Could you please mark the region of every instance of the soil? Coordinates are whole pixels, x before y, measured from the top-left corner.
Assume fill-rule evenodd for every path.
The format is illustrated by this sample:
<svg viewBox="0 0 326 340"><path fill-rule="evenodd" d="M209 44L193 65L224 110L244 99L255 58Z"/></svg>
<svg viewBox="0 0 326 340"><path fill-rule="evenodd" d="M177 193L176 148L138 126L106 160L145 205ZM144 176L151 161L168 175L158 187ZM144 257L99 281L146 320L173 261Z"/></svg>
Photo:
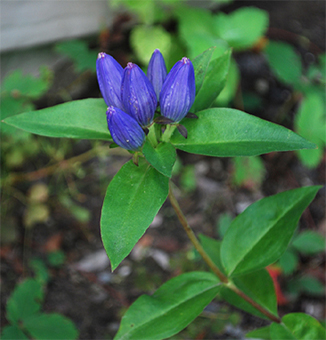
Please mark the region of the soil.
<svg viewBox="0 0 326 340"><path fill-rule="evenodd" d="M43 308L44 312L58 312L68 317L74 322L80 333L80 339L111 339L117 331L123 312L136 298L145 293L150 294L169 278L188 270L205 269L204 265L196 256L168 201L163 206L154 222L132 252L112 274L104 257L99 228L100 212L107 185L121 165L130 158L125 151L117 151L90 158L82 164L83 176L71 169L63 175L64 171L40 177L32 181L26 180L15 183L14 189L26 196L33 185L43 183L50 189L47 203L50 208L50 216L45 222L36 224L30 229L24 228L25 204L14 198L15 208L5 219L14 221L17 233L15 240L1 247L1 326L6 326L5 304L14 286L24 278L33 275L29 262L36 258L46 261L49 250L63 250L66 256L64 264L58 267L49 266L51 278L47 286ZM216 225L222 213L228 213L233 217L240 213L244 208L258 199L283 191L307 185L325 184L325 159L316 169L310 170L304 167L293 152L267 154L261 157L267 172L261 186L236 187L231 183L232 163L228 158L220 159L177 152L183 166L194 165L195 177L195 189L187 191L180 176L175 176L174 183L182 189L175 189L179 203L195 232L214 237L218 237ZM288 40L303 53L317 53L325 50L325 3L321 1L237 1L224 8L227 13L239 7L254 5L269 12L271 26L267 35L274 39ZM297 105L292 106L286 118L280 122L278 114L292 89L280 83L274 78L262 56L252 51L235 55L241 74L242 91L253 90L258 80L265 79L268 83L268 92L263 95L263 109L252 113L263 118L292 128ZM267 322L240 311L241 320L238 326L227 325L222 331L214 332L210 326L206 326L192 338L200 339L241 339L248 330L262 326ZM300 229L311 229L326 233L325 210L325 188L322 188L301 218L299 224ZM280 315L291 312L306 312L318 318L325 317L325 298L301 295L279 308ZM61 87L66 87L76 76L69 61L59 65L56 71L54 88L43 98L36 103L39 108L59 103L62 99L53 95ZM89 221L82 223L75 218L71 212L61 204L58 197L68 191L75 203L89 210L91 214ZM84 74L86 81L71 93L74 99L99 96L95 75ZM315 275L324 280L323 269L325 259L323 254L315 258L301 257L300 272L314 271ZM95 146L88 141L72 141L67 144L66 158L81 154ZM29 160L17 171L27 173L46 167L50 160L44 152L38 159ZM127 59L130 52L127 42L128 32L115 42L114 48L117 52L117 58ZM210 306L217 317L226 309L230 316L235 310L218 300ZM312 51L303 51L298 45L298 35L304 35L313 43ZM285 278L280 276L281 288L285 287ZM183 333L182 338L191 338L191 333ZM54 147L60 147L59 141L54 141ZM42 137L35 137L39 142Z"/></svg>

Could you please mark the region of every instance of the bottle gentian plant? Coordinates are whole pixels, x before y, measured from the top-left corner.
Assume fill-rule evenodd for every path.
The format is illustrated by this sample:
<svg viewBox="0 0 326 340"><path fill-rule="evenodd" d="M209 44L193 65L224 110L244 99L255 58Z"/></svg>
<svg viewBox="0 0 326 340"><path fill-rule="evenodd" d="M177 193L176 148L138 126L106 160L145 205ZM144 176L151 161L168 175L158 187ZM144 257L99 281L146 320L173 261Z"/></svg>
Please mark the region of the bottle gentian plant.
<svg viewBox="0 0 326 340"><path fill-rule="evenodd" d="M191 61L186 57L176 63L166 76L164 59L158 50L154 52L148 68L148 78L137 65L130 63L123 70L111 56L100 53L97 62L97 72L100 89L104 99L86 99L66 103L50 108L25 113L5 119L5 123L38 134L53 137L88 138L114 142L134 155L119 171L109 184L102 208L101 223L101 236L113 270L123 261L151 223L167 196L190 240L212 272L188 272L173 278L167 282L151 296L142 296L133 303L124 316L115 339L163 339L178 333L200 314L207 305L217 296L252 314L271 321L270 325L248 335L268 339L323 339L325 329L313 318L307 314L294 313L279 317L275 292L272 279L264 268L276 261L285 251L296 229L301 214L313 199L320 187L310 186L282 192L255 202L233 220L221 242L202 235L199 241L187 221L173 193L172 174L177 149L196 154L218 157L251 156L272 152L315 148L314 144L285 128L237 110L226 108L210 108L225 83L230 59L230 50L216 59L211 59L215 48L211 48ZM185 139L185 129L189 135ZM107 111L107 125L105 117Z"/></svg>

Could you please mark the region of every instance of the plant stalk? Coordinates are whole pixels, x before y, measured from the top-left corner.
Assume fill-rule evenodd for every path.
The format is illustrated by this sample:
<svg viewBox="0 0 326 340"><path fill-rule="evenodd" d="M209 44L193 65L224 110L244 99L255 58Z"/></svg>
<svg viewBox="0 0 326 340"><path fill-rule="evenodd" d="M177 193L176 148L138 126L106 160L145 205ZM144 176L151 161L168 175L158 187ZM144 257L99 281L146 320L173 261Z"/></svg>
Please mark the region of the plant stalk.
<svg viewBox="0 0 326 340"><path fill-rule="evenodd" d="M273 321L279 323L281 322L280 318L272 314L267 310L261 306L240 290L231 282L229 280L214 263L205 251L191 228L188 223L174 195L172 189L170 180L169 187L169 197L171 204L175 211L177 215L179 220L195 248L209 267L220 280L223 283L230 289L232 290L239 296L249 303L260 312Z"/></svg>
<svg viewBox="0 0 326 340"><path fill-rule="evenodd" d="M163 142L169 142L172 135L177 126L178 125L173 124L172 126L172 124L168 124L166 127L166 129L163 134L162 139Z"/></svg>

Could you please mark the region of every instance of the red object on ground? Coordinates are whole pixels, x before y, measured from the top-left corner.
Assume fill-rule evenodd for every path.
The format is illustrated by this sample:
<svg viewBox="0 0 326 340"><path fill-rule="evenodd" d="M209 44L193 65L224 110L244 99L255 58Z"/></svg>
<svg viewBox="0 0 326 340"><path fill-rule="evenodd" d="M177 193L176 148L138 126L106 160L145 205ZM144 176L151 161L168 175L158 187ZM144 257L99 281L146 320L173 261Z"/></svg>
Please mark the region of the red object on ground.
<svg viewBox="0 0 326 340"><path fill-rule="evenodd" d="M278 277L280 276L282 272L281 268L280 268L276 266L270 266L266 268L270 275L273 281L275 289L277 300L278 305L286 305L288 302L288 300L284 295L281 289L280 285L278 281Z"/></svg>

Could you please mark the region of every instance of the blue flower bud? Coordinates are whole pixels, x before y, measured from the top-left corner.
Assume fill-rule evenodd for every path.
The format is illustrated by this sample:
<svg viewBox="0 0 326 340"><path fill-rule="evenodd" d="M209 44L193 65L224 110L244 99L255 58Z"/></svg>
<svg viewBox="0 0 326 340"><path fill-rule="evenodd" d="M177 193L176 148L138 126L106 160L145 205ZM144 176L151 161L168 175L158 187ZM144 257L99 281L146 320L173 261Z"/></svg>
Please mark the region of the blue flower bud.
<svg viewBox="0 0 326 340"><path fill-rule="evenodd" d="M147 71L147 76L154 88L157 98L158 101L159 99L160 91L161 91L164 81L167 75L167 71L164 59L159 49L156 49L153 53L150 60Z"/></svg>
<svg viewBox="0 0 326 340"><path fill-rule="evenodd" d="M129 62L124 70L122 80L121 96L122 102L124 106L125 111L139 123L142 127L146 127L152 122L156 108L157 104L157 100L156 95L154 89L152 85L144 73L137 65Z"/></svg>
<svg viewBox="0 0 326 340"><path fill-rule="evenodd" d="M106 112L107 116L108 127L113 140L115 143L125 149L137 151L141 147L144 142L145 138L145 134L142 129L139 125L136 120L129 115L118 108L110 106Z"/></svg>
<svg viewBox="0 0 326 340"><path fill-rule="evenodd" d="M121 82L122 78L123 70L122 66L111 56L105 53L101 52L98 56L96 63L97 76L100 90L107 106L114 106L123 109L121 98Z"/></svg>
<svg viewBox="0 0 326 340"><path fill-rule="evenodd" d="M195 99L195 78L193 65L188 58L184 57L175 64L167 76L163 85L160 95L160 104L162 116L168 118L177 123L184 118L190 109Z"/></svg>

